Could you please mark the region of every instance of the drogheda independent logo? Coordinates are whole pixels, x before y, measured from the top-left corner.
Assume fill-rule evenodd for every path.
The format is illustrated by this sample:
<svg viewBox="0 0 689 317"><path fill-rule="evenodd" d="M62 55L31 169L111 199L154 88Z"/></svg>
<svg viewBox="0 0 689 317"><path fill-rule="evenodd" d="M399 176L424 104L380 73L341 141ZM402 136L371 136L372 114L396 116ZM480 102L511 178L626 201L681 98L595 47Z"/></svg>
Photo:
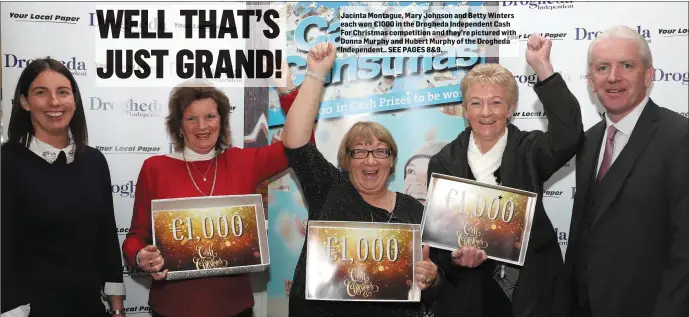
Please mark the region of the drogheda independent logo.
<svg viewBox="0 0 689 317"><path fill-rule="evenodd" d="M659 68L655 68L654 74L653 81L660 82L669 82L680 83L683 85L689 85L689 72L675 72L666 70Z"/></svg>
<svg viewBox="0 0 689 317"><path fill-rule="evenodd" d="M569 9L574 8L574 1L503 1L501 6L524 6L530 9L543 10L552 10Z"/></svg>
<svg viewBox="0 0 689 317"><path fill-rule="evenodd" d="M131 98L120 100L113 100L102 97L89 97L89 106L88 110L93 111L120 111L131 117L140 117L145 118L156 117L160 117L163 105L155 99L149 100L143 100Z"/></svg>
<svg viewBox="0 0 689 317"><path fill-rule="evenodd" d="M525 75L521 74L523 75L514 75L515 80L520 84L524 84L530 87L534 86L537 81L537 75L535 74L529 74Z"/></svg>
<svg viewBox="0 0 689 317"><path fill-rule="evenodd" d="M559 231L559 228L554 228L557 238L558 242L560 246L567 246L568 244L568 232L563 231Z"/></svg>
<svg viewBox="0 0 689 317"><path fill-rule="evenodd" d="M87 76L87 67L85 62L81 60L76 57L70 57L66 59L59 58L48 56L45 57L52 58L58 60L67 67L74 76ZM28 66L34 59L22 57L14 54L4 54L3 67L8 68L15 68L22 69Z"/></svg>
<svg viewBox="0 0 689 317"><path fill-rule="evenodd" d="M13 12L9 12L9 17L11 20L23 22L32 22L53 23L72 24L76 24L81 18L77 16L66 15L48 14L29 13Z"/></svg>
<svg viewBox="0 0 689 317"><path fill-rule="evenodd" d="M594 39L602 33L602 30L589 29L580 27L576 27L575 30L575 40L585 40L590 41ZM633 28L649 43L651 43L651 33L649 29L643 28L640 24Z"/></svg>
<svg viewBox="0 0 689 317"><path fill-rule="evenodd" d="M135 196L136 184L131 180L123 184L113 184L111 187L113 195L117 195L118 197L129 198L135 198Z"/></svg>

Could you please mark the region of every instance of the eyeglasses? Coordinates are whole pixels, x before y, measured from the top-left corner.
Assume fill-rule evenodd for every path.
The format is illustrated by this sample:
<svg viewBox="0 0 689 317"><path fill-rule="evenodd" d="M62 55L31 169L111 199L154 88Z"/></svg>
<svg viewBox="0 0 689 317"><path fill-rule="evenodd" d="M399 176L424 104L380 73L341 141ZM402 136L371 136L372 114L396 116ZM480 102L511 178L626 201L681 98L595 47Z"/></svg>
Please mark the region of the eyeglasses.
<svg viewBox="0 0 689 317"><path fill-rule="evenodd" d="M374 150L354 149L349 151L350 157L354 159L366 159L369 155L371 152L375 158L382 159L389 157L391 154L391 150L386 148L380 148Z"/></svg>

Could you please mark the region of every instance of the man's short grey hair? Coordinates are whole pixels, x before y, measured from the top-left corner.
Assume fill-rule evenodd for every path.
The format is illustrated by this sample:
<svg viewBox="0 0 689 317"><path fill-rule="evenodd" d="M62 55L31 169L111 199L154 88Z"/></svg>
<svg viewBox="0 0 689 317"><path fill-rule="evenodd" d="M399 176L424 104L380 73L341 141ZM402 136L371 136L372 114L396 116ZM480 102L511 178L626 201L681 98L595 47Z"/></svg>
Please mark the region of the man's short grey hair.
<svg viewBox="0 0 689 317"><path fill-rule="evenodd" d="M640 56L646 68L652 67L653 63L651 50L648 44L641 34L640 34L635 30L626 26L621 25L617 25L606 30L593 40L589 47L587 60L589 70L592 65L592 52L594 47L600 40L607 39L624 39L633 41L636 45Z"/></svg>

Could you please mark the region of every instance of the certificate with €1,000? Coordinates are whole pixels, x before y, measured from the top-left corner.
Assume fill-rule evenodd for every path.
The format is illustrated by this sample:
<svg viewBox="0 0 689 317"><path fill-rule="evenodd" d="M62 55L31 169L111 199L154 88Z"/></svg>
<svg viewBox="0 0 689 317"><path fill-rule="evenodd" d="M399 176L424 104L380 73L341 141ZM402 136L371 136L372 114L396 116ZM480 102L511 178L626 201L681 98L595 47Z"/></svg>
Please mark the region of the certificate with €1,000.
<svg viewBox="0 0 689 317"><path fill-rule="evenodd" d="M401 224L335 221L309 221L307 236L306 283L306 300L359 301L419 302L421 293L415 279L414 270L415 263L423 258L420 240L420 224Z"/></svg>
<svg viewBox="0 0 689 317"><path fill-rule="evenodd" d="M167 280L174 280L264 271L270 262L266 227L261 195L237 195L155 200L151 203L153 242L164 258L163 270L168 269Z"/></svg>
<svg viewBox="0 0 689 317"><path fill-rule="evenodd" d="M475 181L435 173L431 175L422 224L422 243L445 250L455 250L467 246L484 250L488 258L507 263L522 266L525 260L537 198L537 194L507 187L480 183Z"/></svg>

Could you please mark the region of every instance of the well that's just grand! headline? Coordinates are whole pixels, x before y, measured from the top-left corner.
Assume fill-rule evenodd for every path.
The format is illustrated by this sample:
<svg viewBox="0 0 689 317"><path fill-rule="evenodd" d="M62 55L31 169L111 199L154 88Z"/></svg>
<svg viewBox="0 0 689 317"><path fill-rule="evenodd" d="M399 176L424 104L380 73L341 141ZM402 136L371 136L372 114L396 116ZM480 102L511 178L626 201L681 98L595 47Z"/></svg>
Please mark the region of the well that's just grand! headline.
<svg viewBox="0 0 689 317"><path fill-rule="evenodd" d="M219 5L199 5L193 10L187 5L174 5L161 9L132 5L127 8L102 6L94 13L97 20L95 58L99 65L97 72L99 84L107 86L132 85L152 87L176 85L178 80L195 79L220 80L223 86L224 80L282 78L282 59L286 60L289 67L295 68L295 84L301 83L304 75L300 72L306 68L306 55L310 48L321 42L332 42L341 50L341 22L337 20L330 21L319 15L309 16L293 25L293 39L288 40L287 20L276 6L245 6L239 3L223 3L223 9L213 9ZM479 48L475 43L445 47L440 53L397 56L393 54L355 55L347 54L336 59L333 69L326 77L326 83L332 84L344 81L346 72L348 81L364 80L381 76L406 76L414 74L449 70L470 67L480 61ZM237 85L258 87L264 83L248 81ZM287 53L288 45L294 45L296 52ZM316 30L318 34L310 34L311 30Z"/></svg>
<svg viewBox="0 0 689 317"><path fill-rule="evenodd" d="M176 9L152 10L140 9L96 10L99 39L96 44L96 58L106 60L97 70L97 75L101 80L112 79L159 79L168 77L166 70L174 71L179 79L199 78L247 78L252 79L281 78L281 68L283 57L283 49L278 45L265 43L276 39L280 34L280 28L277 22L279 15L277 10L259 7L253 8L246 7L242 9L209 10L195 9ZM260 42L251 48L247 47L247 40ZM173 52L174 62L167 61Z"/></svg>

